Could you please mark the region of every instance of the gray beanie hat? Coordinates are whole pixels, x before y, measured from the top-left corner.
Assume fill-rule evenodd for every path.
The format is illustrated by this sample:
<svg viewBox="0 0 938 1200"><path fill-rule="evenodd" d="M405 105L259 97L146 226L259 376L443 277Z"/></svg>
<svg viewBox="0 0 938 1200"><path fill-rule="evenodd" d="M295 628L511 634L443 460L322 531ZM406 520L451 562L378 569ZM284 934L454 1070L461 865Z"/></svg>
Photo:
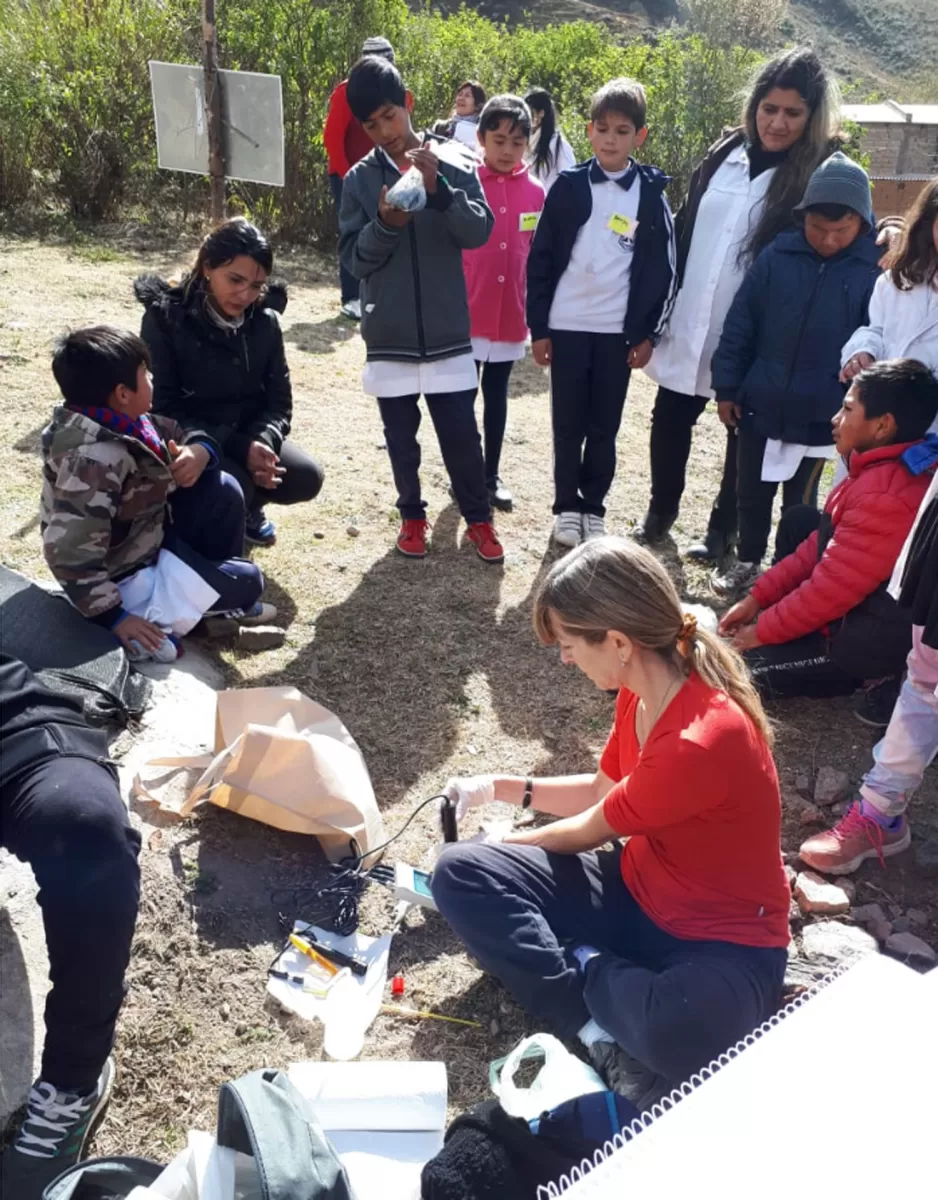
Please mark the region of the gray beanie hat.
<svg viewBox="0 0 938 1200"><path fill-rule="evenodd" d="M362 47L362 56L381 56L394 64L395 58L394 50L390 42L384 37L377 36L367 38Z"/></svg>
<svg viewBox="0 0 938 1200"><path fill-rule="evenodd" d="M795 208L795 213L803 213L807 208L821 204L830 204L846 206L859 214L869 227L874 226L870 181L864 169L838 150L817 167L810 178L802 200Z"/></svg>

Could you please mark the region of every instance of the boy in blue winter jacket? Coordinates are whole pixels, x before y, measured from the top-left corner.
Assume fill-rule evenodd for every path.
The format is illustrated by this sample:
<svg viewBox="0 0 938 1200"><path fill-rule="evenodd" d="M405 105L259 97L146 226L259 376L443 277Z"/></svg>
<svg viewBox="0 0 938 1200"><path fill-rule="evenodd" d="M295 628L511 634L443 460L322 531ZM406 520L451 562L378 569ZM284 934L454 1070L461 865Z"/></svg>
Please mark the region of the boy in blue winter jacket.
<svg viewBox="0 0 938 1200"><path fill-rule="evenodd" d="M568 547L604 533L605 499L616 471L615 445L631 371L646 366L670 313L676 290L676 259L673 220L663 191L670 179L657 168L636 163L631 156L647 137L645 93L640 83L617 78L593 96L589 132L594 158L561 174L548 194L527 263L527 317L535 362L550 367L554 460L553 539Z"/></svg>
<svg viewBox="0 0 938 1200"><path fill-rule="evenodd" d="M728 598L748 588L759 575L771 528L772 506L779 482L783 484L783 511L799 503L816 506L819 482L826 459L835 456L830 422L842 405L846 386L840 382L840 347L868 318L868 306L879 271L880 250L869 235L874 225L868 176L861 167L838 151L816 169L795 212L802 227L781 233L755 260L733 302L712 362L712 380L722 421L737 432L737 498L739 525L738 561L724 571L716 571L711 585L717 594Z"/></svg>

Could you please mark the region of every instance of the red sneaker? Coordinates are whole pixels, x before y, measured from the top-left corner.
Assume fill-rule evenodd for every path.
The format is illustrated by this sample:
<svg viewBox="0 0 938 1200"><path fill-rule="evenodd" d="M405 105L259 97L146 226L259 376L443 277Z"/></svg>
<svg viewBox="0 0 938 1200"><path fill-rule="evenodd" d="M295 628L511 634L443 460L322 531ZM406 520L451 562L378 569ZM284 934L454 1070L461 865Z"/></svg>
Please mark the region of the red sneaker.
<svg viewBox="0 0 938 1200"><path fill-rule="evenodd" d="M492 522L480 522L468 525L467 536L474 544L480 558L489 563L501 563L504 558L504 550Z"/></svg>
<svg viewBox="0 0 938 1200"><path fill-rule="evenodd" d="M428 544L427 540L430 526L426 520L420 519L403 519L396 543L396 547L401 554L410 557L423 557L427 555Z"/></svg>
<svg viewBox="0 0 938 1200"><path fill-rule="evenodd" d="M852 874L866 859L877 858L884 867L885 859L908 849L911 842L909 826L904 817L899 820L894 829L887 829L863 814L858 799L833 829L814 835L801 845L798 855L804 863L822 873L840 875Z"/></svg>

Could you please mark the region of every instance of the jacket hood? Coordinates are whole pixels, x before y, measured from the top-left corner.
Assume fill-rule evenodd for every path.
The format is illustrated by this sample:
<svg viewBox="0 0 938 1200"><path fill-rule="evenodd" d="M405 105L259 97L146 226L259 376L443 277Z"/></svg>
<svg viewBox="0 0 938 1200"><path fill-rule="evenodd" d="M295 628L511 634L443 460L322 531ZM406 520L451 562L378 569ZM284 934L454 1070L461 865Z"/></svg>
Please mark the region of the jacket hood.
<svg viewBox="0 0 938 1200"><path fill-rule="evenodd" d="M882 247L877 247L868 231L860 234L849 246L830 257L827 261L842 261L847 258L853 258L876 267L883 252ZM810 245L802 229L791 229L776 236L775 243L777 249L784 253L804 253L820 258Z"/></svg>
<svg viewBox="0 0 938 1200"><path fill-rule="evenodd" d="M124 440L121 434L100 424L88 417L63 405L54 409L51 422L42 432L42 444L46 453L55 456L66 453L79 447L107 441L119 441Z"/></svg>
<svg viewBox="0 0 938 1200"><path fill-rule="evenodd" d="M167 313L172 306L183 308L192 295L187 296L184 284L167 281L155 274L142 274L134 282L133 287L136 298L145 308L156 307ZM248 307L255 310L270 309L282 314L287 306L288 295L286 285L283 281L273 278L269 281L267 293Z"/></svg>

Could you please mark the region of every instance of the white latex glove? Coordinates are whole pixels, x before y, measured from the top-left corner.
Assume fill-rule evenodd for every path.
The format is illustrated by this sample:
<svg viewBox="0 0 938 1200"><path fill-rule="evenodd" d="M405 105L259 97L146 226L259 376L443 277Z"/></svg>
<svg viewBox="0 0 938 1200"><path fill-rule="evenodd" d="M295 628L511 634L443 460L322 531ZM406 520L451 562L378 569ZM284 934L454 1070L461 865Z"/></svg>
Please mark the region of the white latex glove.
<svg viewBox="0 0 938 1200"><path fill-rule="evenodd" d="M457 777L449 780L443 790L444 794L456 804L456 816L457 822L461 821L469 809L493 802L495 798L494 789L494 779L490 774L470 777Z"/></svg>

